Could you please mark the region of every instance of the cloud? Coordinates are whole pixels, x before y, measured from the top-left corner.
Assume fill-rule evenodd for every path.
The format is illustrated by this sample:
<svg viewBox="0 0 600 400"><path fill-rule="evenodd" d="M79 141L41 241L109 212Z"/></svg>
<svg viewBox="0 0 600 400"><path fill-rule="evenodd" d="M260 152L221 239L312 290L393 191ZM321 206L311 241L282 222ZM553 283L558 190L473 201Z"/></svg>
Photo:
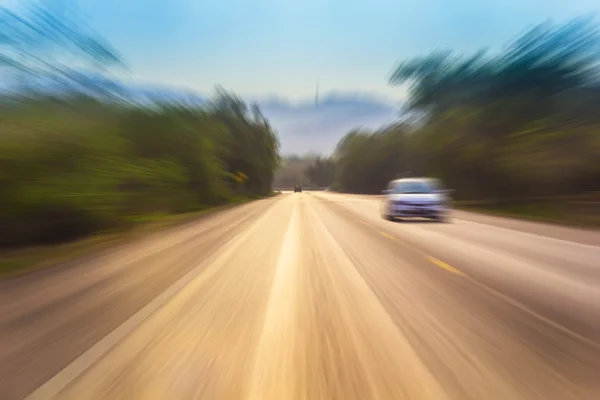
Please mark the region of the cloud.
<svg viewBox="0 0 600 400"><path fill-rule="evenodd" d="M396 120L400 105L367 93L352 93L332 92L320 99L317 105L314 99L309 101L294 103L273 96L263 101L258 101L264 113L280 136L283 154L302 154L312 151L327 154L332 152L340 138L353 128L377 129Z"/></svg>
<svg viewBox="0 0 600 400"><path fill-rule="evenodd" d="M362 92L333 92L323 94L316 105L315 99L293 102L276 95L260 98L245 98L250 102L257 102L279 136L283 154L303 154L310 152L328 154L332 152L340 138L353 128L376 129L395 120L401 105L373 94ZM82 73L80 78L93 86L117 89L129 99L142 104L148 104L157 99L183 101L189 104L203 104L209 96L189 90L165 85L134 81L127 81L98 74ZM65 88L47 79L42 78L32 83L39 89L56 93ZM7 87L0 87L0 92L6 91Z"/></svg>

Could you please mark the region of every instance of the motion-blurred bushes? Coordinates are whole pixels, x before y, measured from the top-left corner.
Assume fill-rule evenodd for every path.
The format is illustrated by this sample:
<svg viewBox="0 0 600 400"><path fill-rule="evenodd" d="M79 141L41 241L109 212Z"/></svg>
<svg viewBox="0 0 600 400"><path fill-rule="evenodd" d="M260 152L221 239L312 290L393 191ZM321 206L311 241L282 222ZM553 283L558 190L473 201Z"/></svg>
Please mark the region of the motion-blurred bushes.
<svg viewBox="0 0 600 400"><path fill-rule="evenodd" d="M530 29L500 52L491 54L482 51L471 56L439 51L399 63L389 79L392 85L409 85L411 89L406 108L407 118L402 122L375 132L352 131L340 140L330 164L315 164L307 171L315 183L320 177L342 191L362 193L379 193L389 180L409 175L438 177L455 191L458 200L510 200L543 196L571 195L600 190L600 115L597 109L600 102L600 26L594 18L578 18L563 25L541 24Z"/></svg>
<svg viewBox="0 0 600 400"><path fill-rule="evenodd" d="M126 228L142 215L189 212L226 203L240 197L257 197L269 194L273 172L278 162L278 140L265 121L247 111L245 104L234 96L220 90L216 102L203 107L172 104L143 107L128 103L98 100L87 97L56 97L40 96L17 100L5 101L0 109L0 199L0 247L13 247L66 241L95 232ZM233 180L231 175L242 171L249 179L241 184Z"/></svg>

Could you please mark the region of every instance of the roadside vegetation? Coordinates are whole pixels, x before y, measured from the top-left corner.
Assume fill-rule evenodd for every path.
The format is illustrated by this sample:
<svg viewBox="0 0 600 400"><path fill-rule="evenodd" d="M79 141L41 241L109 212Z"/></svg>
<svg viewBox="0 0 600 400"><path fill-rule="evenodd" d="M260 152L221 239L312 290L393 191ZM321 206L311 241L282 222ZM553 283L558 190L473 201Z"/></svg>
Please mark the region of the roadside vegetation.
<svg viewBox="0 0 600 400"><path fill-rule="evenodd" d="M276 170L273 185L274 188L290 189L298 184L304 187L312 183L305 173L306 169L311 165L315 157L311 155L297 156L299 155L288 155L282 157L281 166Z"/></svg>
<svg viewBox="0 0 600 400"><path fill-rule="evenodd" d="M600 99L600 27L594 18L579 18L562 25L544 23L530 29L498 53L493 54L483 51L466 56L447 51L436 51L426 56L403 61L396 66L389 77L390 85L410 85L410 96L398 123L373 132L357 130L350 132L340 140L331 159L314 163L306 172L314 182L330 183L341 192L377 194L390 179L406 176L435 176L455 191L455 198L479 209L532 217L539 211L541 219L576 220L570 217L578 208L567 204L564 197L600 191L600 115L597 110ZM589 217L577 217L577 222L600 223L600 211L594 195L588 195L586 205ZM550 198L541 207L539 197Z"/></svg>
<svg viewBox="0 0 600 400"><path fill-rule="evenodd" d="M167 100L159 94L142 104L103 80L89 78L126 69L126 64L118 53L82 26L47 8L36 6L18 12L0 7L0 88L3 92L0 107L0 250L4 258L24 252L32 246L64 243L99 233L122 232L142 223L154 223L188 213L195 215L204 210L270 195L274 173L280 161L278 138L258 107L244 102L234 94L217 87L215 97L205 102ZM15 260L5 268L12 268L19 263Z"/></svg>
<svg viewBox="0 0 600 400"><path fill-rule="evenodd" d="M315 190L327 187L331 177L328 175L328 171L333 171L329 158L325 158L318 154L309 153L304 155L291 155L283 156L281 163L275 174L273 185L274 188L291 190L295 185L299 185L306 190ZM328 165L320 165L325 162ZM323 168L329 168L324 171Z"/></svg>

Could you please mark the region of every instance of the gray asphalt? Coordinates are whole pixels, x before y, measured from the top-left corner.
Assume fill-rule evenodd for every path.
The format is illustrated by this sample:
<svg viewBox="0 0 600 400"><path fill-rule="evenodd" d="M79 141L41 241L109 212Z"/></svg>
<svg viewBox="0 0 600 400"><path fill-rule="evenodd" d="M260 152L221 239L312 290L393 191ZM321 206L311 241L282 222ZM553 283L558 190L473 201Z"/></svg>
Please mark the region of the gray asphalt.
<svg viewBox="0 0 600 400"><path fill-rule="evenodd" d="M0 399L9 399L226 399L599 399L600 391L600 233L479 215L456 211L450 224L417 221L393 222L379 218L380 198L321 192L283 194L220 213L193 224L169 230L79 264L49 270L0 282Z"/></svg>

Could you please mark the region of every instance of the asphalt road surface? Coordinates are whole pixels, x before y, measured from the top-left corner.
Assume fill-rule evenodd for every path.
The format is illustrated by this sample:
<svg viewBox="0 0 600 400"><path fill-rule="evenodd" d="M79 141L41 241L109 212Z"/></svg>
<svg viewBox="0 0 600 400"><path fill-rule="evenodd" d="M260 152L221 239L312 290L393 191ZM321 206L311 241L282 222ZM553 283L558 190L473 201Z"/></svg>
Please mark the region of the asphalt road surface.
<svg viewBox="0 0 600 400"><path fill-rule="evenodd" d="M244 205L153 236L86 261L0 282L0 399L135 400L223 399L258 400L330 399L507 400L600 400L600 233L456 212L452 224L419 221L391 222L379 218L379 198L318 192L290 193Z"/></svg>

